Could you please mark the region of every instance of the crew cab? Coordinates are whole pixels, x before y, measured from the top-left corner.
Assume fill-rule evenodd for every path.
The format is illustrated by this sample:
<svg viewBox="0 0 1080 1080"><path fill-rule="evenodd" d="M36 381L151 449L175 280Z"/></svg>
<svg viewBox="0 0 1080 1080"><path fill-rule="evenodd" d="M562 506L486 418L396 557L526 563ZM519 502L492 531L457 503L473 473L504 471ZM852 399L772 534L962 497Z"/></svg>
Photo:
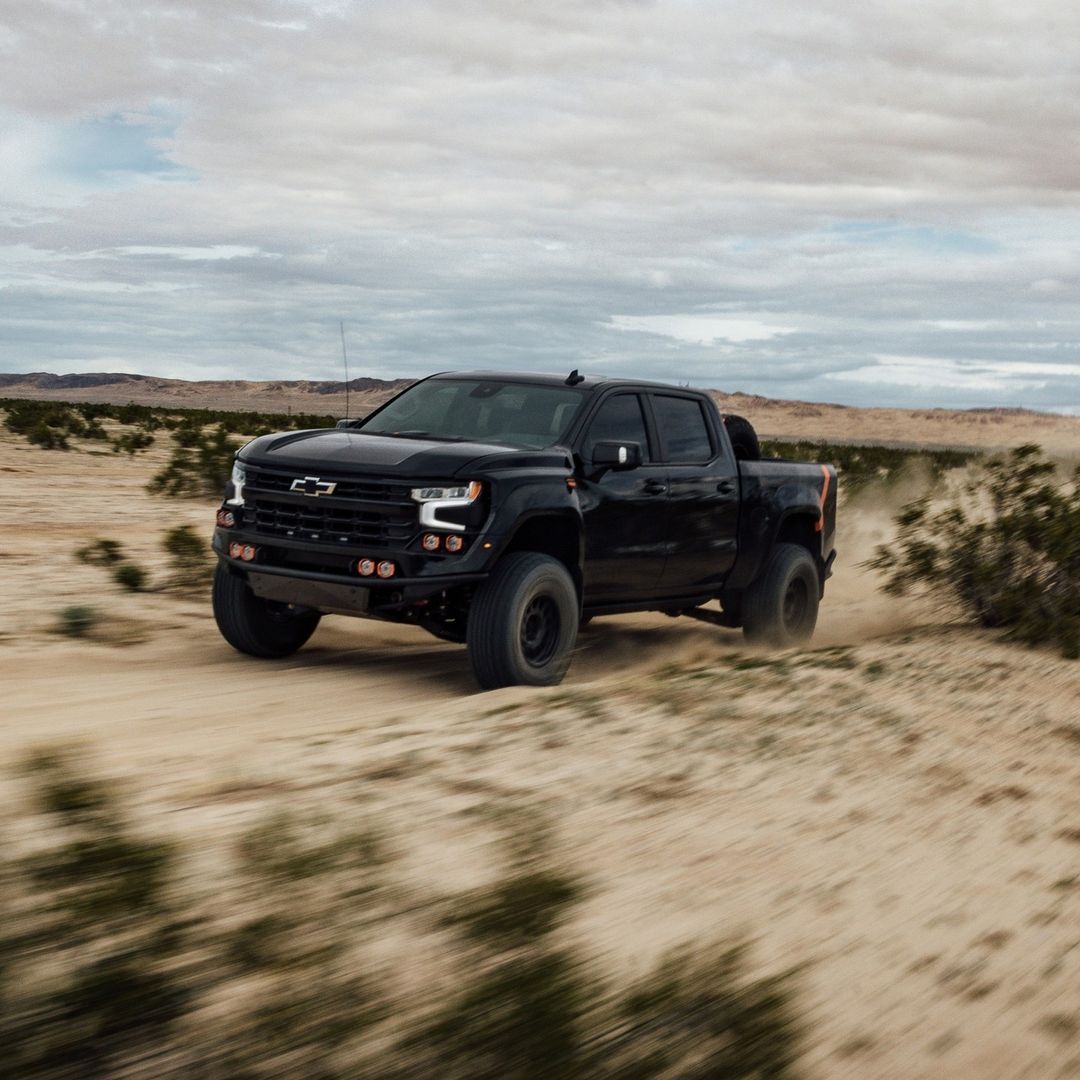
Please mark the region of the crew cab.
<svg viewBox="0 0 1080 1080"><path fill-rule="evenodd" d="M240 448L216 521L213 609L224 640L243 653L268 659L291 655L309 639L323 615L347 615L415 625L443 639L464 644L480 687L559 683L570 664L579 627L593 617L649 609L740 628L751 641L785 648L810 639L835 555L836 472L833 466L761 459L754 428L740 417L723 417L704 391L642 381L479 371L437 374L415 383L361 420L343 420L334 428L265 435Z"/></svg>

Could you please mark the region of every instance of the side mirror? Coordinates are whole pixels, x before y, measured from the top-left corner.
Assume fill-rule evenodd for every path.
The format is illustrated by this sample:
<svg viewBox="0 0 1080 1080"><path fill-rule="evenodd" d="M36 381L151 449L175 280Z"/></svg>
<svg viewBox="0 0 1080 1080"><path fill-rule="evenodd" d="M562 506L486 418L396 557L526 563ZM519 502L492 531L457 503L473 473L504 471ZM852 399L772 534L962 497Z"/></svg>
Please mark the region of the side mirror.
<svg viewBox="0 0 1080 1080"><path fill-rule="evenodd" d="M633 469L641 465L642 455L640 444L635 442L598 442L592 447L591 464L597 468L609 468L617 471Z"/></svg>
<svg viewBox="0 0 1080 1080"><path fill-rule="evenodd" d="M338 419L335 425L337 429L346 429L351 427L355 424L355 420L345 419Z"/></svg>

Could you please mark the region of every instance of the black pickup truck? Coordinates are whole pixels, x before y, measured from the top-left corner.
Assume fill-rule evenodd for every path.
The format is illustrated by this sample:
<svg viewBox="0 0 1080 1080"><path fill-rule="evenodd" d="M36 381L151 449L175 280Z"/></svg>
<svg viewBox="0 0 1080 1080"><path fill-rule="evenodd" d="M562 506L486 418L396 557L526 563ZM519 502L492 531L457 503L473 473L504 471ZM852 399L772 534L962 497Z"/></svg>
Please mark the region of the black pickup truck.
<svg viewBox="0 0 1080 1080"><path fill-rule="evenodd" d="M240 449L216 522L213 606L220 633L237 650L258 657L286 657L306 643L324 613L343 614L416 625L448 641L464 643L480 687L557 683L565 676L581 623L597 615L656 609L742 629L749 640L785 647L810 639L834 556L836 474L832 466L761 459L754 428L739 417L722 417L706 392L631 380L472 372L437 374L412 385L362 420L339 422L337 428L263 435Z"/></svg>

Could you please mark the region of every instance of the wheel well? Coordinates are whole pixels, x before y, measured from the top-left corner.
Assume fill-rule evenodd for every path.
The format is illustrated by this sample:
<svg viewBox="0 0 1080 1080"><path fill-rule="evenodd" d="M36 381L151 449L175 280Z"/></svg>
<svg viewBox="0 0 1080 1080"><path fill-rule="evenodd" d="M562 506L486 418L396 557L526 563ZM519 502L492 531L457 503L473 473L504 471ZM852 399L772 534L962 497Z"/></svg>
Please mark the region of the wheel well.
<svg viewBox="0 0 1080 1080"><path fill-rule="evenodd" d="M580 555L580 533L576 523L567 517L555 516L542 516L528 519L518 528L503 552L530 551L548 555L565 564L580 594L581 586Z"/></svg>
<svg viewBox="0 0 1080 1080"><path fill-rule="evenodd" d="M774 541L776 543L790 543L804 547L811 555L818 570L821 592L824 593L825 569L821 551L820 535L817 531L817 518L808 514L794 514L782 522Z"/></svg>
<svg viewBox="0 0 1080 1080"><path fill-rule="evenodd" d="M816 521L812 516L805 514L795 514L785 519L781 524L775 538L775 543L793 543L804 547L820 562L820 555L821 543L816 528Z"/></svg>

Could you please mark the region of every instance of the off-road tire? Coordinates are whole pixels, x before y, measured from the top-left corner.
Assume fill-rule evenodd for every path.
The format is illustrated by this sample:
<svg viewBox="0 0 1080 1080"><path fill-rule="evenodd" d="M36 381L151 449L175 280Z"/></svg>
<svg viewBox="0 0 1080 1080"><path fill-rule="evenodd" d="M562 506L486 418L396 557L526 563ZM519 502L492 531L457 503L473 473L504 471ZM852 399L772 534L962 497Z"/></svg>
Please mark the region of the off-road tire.
<svg viewBox="0 0 1080 1080"><path fill-rule="evenodd" d="M799 645L809 640L814 632L819 607L820 585L817 568L809 550L799 545L779 542L774 547L763 573L744 593L742 604L743 633L751 643L783 647Z"/></svg>
<svg viewBox="0 0 1080 1080"><path fill-rule="evenodd" d="M725 414L722 419L731 442L735 458L739 460L757 461L761 459L761 453L759 440L755 430L750 422L743 417L733 414Z"/></svg>
<svg viewBox="0 0 1080 1080"><path fill-rule="evenodd" d="M243 579L231 573L223 564L219 563L214 575L212 595L213 611L218 628L226 641L240 652L260 658L282 658L293 654L305 644L319 624L320 614L309 609L294 609L288 605L266 600L256 596Z"/></svg>
<svg viewBox="0 0 1080 1080"><path fill-rule="evenodd" d="M561 682L569 665L579 623L579 604L574 584L565 566L551 556L530 552L513 552L505 555L475 593L468 615L466 641L474 676L483 690L513 685L554 685Z"/></svg>

